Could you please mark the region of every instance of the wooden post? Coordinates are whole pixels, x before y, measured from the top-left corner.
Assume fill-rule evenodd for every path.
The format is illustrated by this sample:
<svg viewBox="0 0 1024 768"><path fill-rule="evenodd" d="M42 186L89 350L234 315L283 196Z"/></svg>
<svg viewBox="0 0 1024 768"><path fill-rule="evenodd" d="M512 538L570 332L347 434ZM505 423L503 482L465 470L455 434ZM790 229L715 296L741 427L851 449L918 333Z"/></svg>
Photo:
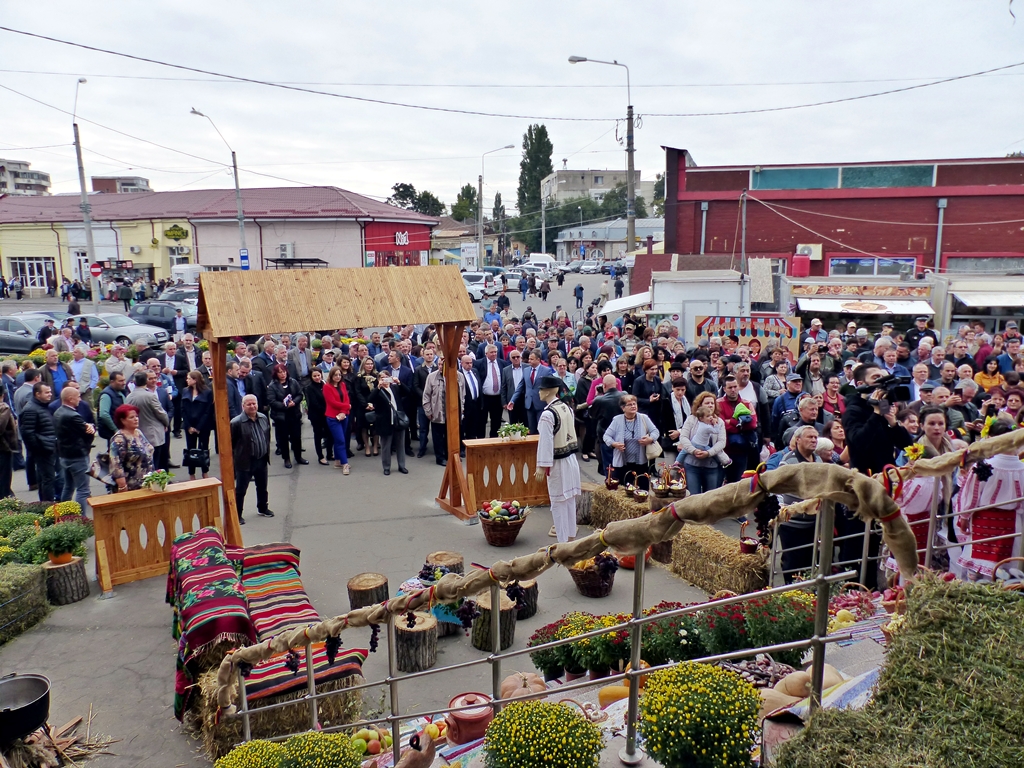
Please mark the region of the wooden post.
<svg viewBox="0 0 1024 768"><path fill-rule="evenodd" d="M475 512L466 510L465 499L469 497L465 472L460 457L460 428L461 414L458 384L458 356L461 338L465 323L443 323L438 326L438 334L444 356L443 369L446 386L446 423L448 446L448 460L440 491L436 500L442 508L461 519L470 519Z"/></svg>
<svg viewBox="0 0 1024 768"><path fill-rule="evenodd" d="M235 496L234 472L226 375L226 345L223 339L210 338L209 343L213 361L212 387L213 393L222 488L224 517L224 532L226 543L235 546L243 546L241 530Z"/></svg>

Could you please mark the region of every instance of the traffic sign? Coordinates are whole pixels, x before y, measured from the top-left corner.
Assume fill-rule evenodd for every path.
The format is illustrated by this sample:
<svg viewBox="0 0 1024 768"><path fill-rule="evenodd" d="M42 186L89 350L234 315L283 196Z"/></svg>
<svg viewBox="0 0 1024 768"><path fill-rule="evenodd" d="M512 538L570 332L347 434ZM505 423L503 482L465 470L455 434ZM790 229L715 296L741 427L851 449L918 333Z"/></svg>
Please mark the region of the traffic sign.
<svg viewBox="0 0 1024 768"><path fill-rule="evenodd" d="M103 271L103 267L100 263L95 263L90 266L90 273L92 277L97 278L101 276Z"/></svg>
<svg viewBox="0 0 1024 768"><path fill-rule="evenodd" d="M249 270L250 268L248 249L240 249L239 253L240 255L240 264L242 270Z"/></svg>
<svg viewBox="0 0 1024 768"><path fill-rule="evenodd" d="M579 248L579 254L581 258L586 256L586 246L582 243Z"/></svg>

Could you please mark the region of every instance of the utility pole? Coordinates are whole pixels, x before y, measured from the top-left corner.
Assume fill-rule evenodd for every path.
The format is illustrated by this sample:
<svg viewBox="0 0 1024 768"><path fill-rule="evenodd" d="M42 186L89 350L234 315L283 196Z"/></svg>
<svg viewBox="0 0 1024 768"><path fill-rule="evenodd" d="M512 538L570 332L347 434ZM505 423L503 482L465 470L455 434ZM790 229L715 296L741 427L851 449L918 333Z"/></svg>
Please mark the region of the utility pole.
<svg viewBox="0 0 1024 768"><path fill-rule="evenodd" d="M478 178L477 224L478 230L478 269L485 265L484 264L483 223L483 208L482 204L483 194L483 174L481 173Z"/></svg>
<svg viewBox="0 0 1024 768"><path fill-rule="evenodd" d="M541 252L546 254L546 200L543 191L543 187L542 185L541 196Z"/></svg>
<svg viewBox="0 0 1024 768"><path fill-rule="evenodd" d="M241 194L236 154L216 125L212 118L193 107L190 113L207 119L214 128L231 153L232 166L235 188L237 219L239 227L240 245L240 266L242 270L248 270L250 264L246 242L244 224L244 212Z"/></svg>
<svg viewBox="0 0 1024 768"><path fill-rule="evenodd" d="M85 231L87 256L90 266L96 262L94 241L92 228L91 211L86 184L79 130L77 123L73 123L73 128L80 186L81 200L80 209L83 215L83 222ZM92 313L99 313L99 280L90 274L90 281L92 300Z"/></svg>
<svg viewBox="0 0 1024 768"><path fill-rule="evenodd" d="M740 311L741 315L745 314L745 304L743 296L743 287L747 270L746 243L747 219L747 190L743 190L741 194L741 259L740 266L741 280Z"/></svg>
<svg viewBox="0 0 1024 768"><path fill-rule="evenodd" d="M627 254L635 248L635 189L634 166L634 124L633 107L630 103L627 108L627 234Z"/></svg>

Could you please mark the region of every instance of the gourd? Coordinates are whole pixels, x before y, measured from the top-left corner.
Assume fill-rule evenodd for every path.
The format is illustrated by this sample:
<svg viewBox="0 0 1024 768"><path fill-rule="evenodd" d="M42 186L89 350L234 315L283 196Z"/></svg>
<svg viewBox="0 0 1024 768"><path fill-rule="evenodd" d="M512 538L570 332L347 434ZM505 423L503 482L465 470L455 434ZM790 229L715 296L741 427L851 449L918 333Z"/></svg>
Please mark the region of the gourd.
<svg viewBox="0 0 1024 768"><path fill-rule="evenodd" d="M764 688L759 690L762 703L759 711L758 718L762 719L771 713L779 709L791 706L801 700L801 697L787 695L778 690L770 688Z"/></svg>
<svg viewBox="0 0 1024 768"><path fill-rule="evenodd" d="M810 694L811 686L810 672L798 670L786 676L775 685L774 689L786 695L804 698ZM844 678L833 665L825 664L823 678L823 691L844 682Z"/></svg>
<svg viewBox="0 0 1024 768"><path fill-rule="evenodd" d="M527 673L513 672L501 682L500 693L502 699L516 698L547 690L547 687L542 677L533 673Z"/></svg>

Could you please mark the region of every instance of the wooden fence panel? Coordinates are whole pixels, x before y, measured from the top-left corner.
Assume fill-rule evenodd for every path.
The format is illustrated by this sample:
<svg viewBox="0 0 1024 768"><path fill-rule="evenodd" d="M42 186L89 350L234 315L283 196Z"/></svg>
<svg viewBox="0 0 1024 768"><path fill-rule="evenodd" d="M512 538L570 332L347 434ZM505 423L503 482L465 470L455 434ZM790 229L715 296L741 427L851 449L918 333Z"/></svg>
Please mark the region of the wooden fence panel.
<svg viewBox="0 0 1024 768"><path fill-rule="evenodd" d="M534 435L518 440L504 441L499 438L472 439L464 441L466 448L466 465L471 497L467 503L467 509L475 513L483 501L494 499L506 501L516 500L525 505L548 505L549 501L546 480L536 481L534 477L538 437Z"/></svg>

